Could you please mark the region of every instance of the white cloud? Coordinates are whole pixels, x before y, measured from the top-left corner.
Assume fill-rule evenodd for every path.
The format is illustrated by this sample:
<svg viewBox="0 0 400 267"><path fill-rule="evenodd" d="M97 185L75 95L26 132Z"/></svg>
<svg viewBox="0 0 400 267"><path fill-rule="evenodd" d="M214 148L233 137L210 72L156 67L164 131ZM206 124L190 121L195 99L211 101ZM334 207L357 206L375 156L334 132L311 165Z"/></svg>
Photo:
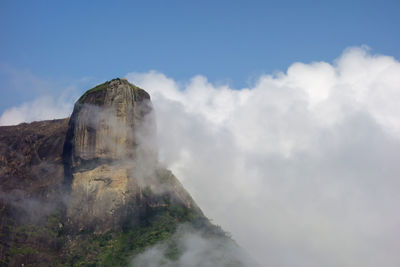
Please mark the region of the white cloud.
<svg viewBox="0 0 400 267"><path fill-rule="evenodd" d="M227 85L215 86L202 76L197 76L186 83L178 82L158 72L131 73L126 76L130 81L146 89L151 95L156 112L161 161L174 172L209 217L233 234L234 238L260 262L268 266L400 266L400 259L398 255L400 215L398 208L400 197L397 191L400 185L398 160L400 156L400 63L392 57L371 54L366 48L349 48L333 64L318 62L309 64L295 63L286 72L275 75L261 75L253 87L234 90Z"/></svg>
<svg viewBox="0 0 400 267"><path fill-rule="evenodd" d="M62 96L58 98L51 96L42 96L32 101L24 103L17 107L13 107L4 111L0 117L0 125L15 125L24 122L30 122L34 121L54 119L65 118L71 114L73 106L73 98Z"/></svg>
<svg viewBox="0 0 400 267"><path fill-rule="evenodd" d="M29 122L43 120L66 118L72 113L74 103L79 95L82 94L77 88L84 88L93 85L93 79L89 77L84 77L80 79L72 81L67 85L60 82L54 82L38 77L28 70L22 70L13 68L9 66L0 65L0 74L5 75L7 83L1 89L4 96L14 96L18 95L22 98L27 99L27 101L17 106L11 107L5 110L0 110L0 126L7 125L15 125L24 122Z"/></svg>

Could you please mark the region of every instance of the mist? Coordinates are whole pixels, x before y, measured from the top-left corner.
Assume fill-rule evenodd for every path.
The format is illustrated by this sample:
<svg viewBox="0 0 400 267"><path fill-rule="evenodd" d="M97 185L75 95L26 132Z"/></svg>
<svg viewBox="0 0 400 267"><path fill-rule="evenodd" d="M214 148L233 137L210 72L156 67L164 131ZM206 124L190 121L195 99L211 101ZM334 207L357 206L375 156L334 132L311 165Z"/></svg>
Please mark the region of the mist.
<svg viewBox="0 0 400 267"><path fill-rule="evenodd" d="M159 161L174 173L209 218L228 232L261 266L364 266L399 266L400 228L399 196L400 120L400 62L393 57L374 54L366 47L347 48L334 62L293 63L286 72L262 75L246 88L236 89L227 84L213 84L200 74L185 82L177 81L159 72L127 73L127 79L150 93L155 112ZM155 251L162 256L164 248L161 244L141 254L140 259L145 259ZM9 113L4 112L1 117L2 123L11 121ZM30 114L36 114L34 110L46 107L31 104ZM39 114L34 119L45 119Z"/></svg>
<svg viewBox="0 0 400 267"><path fill-rule="evenodd" d="M400 97L400 63L392 57L371 54L366 47L348 49L334 62L293 63L286 72L260 76L256 82L247 88L236 90L227 85L213 85L203 76L196 76L184 84L156 71L127 74L128 80L147 90L151 95L157 118L159 155L162 163L172 170L191 194L207 216L232 234L233 238L264 266L399 266L400 260L397 251L400 246L399 235L400 214L397 207L400 199L397 189L400 185L398 177L400 152L400 110L398 104Z"/></svg>
<svg viewBox="0 0 400 267"><path fill-rule="evenodd" d="M231 242L227 239L206 237L204 233L198 229L194 229L188 225L182 224L167 242L157 244L147 249L132 260L131 267L143 267L170 266L181 267L202 266L206 267L225 266L257 266L235 243ZM171 254L174 250L179 251L181 255L176 259L171 259L166 256Z"/></svg>

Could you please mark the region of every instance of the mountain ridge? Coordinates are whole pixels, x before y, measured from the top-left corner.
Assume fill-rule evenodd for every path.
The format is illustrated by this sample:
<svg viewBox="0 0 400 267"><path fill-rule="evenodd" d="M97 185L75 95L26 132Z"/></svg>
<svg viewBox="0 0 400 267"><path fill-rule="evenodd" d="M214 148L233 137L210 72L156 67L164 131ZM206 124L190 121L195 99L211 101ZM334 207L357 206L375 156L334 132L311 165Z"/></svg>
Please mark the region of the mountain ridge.
<svg viewBox="0 0 400 267"><path fill-rule="evenodd" d="M187 249L176 240L188 233L195 233L206 240L219 240L218 247L224 248L213 261L221 266L242 266L241 261L225 249L224 244L238 248L232 239L219 227L212 224L173 174L158 163L155 136L156 127L150 97L147 92L123 79L117 78L88 90L75 104L73 113L69 118L20 124L16 126L4 126L0 127L0 229L0 265L9 266L33 265L38 266L125 266L131 264L135 266L148 266L137 262L131 262L133 257L145 252L151 245L164 244L166 249L161 253L163 260L156 264L165 266L177 266L180 257ZM187 233L175 235L179 229L186 229Z"/></svg>

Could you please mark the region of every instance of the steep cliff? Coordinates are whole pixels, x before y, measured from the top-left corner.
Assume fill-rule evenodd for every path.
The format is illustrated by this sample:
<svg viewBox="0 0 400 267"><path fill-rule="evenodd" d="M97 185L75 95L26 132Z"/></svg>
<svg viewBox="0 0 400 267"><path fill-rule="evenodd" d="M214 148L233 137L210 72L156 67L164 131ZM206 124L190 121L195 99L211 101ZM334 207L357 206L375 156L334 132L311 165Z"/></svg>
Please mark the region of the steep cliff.
<svg viewBox="0 0 400 267"><path fill-rule="evenodd" d="M113 79L89 90L77 101L70 119L37 122L15 126L0 127L0 260L0 265L15 266L27 265L42 266L123 266L129 263L131 258L149 246L163 241L167 248L165 254L172 267L184 248L176 244L182 234L174 234L180 225L197 232L201 232L201 236L235 244L219 227L212 225L172 173L159 165L157 160L156 129L150 96L143 90L131 84L126 79ZM226 256L225 252L218 256L229 266L241 266L240 261L233 256Z"/></svg>
<svg viewBox="0 0 400 267"><path fill-rule="evenodd" d="M76 104L69 123L69 127L64 148L66 179L71 182L71 192L67 210L69 225L79 231L86 230L101 232L120 227L133 214L137 215L143 212L149 203L154 206L161 205L166 205L165 201L166 197L189 208L197 208L190 196L185 192L176 179L170 179L169 183L164 183L160 174L162 172L157 164L157 152L155 136L156 128L151 105L150 96L143 90L131 84L126 79L115 79L98 86L85 93ZM148 199L142 193L146 190L158 193L160 197Z"/></svg>

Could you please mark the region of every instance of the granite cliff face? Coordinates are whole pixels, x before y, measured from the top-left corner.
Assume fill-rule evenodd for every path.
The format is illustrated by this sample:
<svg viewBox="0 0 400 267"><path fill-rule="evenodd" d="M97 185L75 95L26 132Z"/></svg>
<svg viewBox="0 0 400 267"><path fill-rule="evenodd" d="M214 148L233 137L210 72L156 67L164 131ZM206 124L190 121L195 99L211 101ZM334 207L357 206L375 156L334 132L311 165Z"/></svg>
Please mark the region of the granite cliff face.
<svg viewBox="0 0 400 267"><path fill-rule="evenodd" d="M171 172L159 165L157 160L156 127L150 97L145 91L131 84L126 79L115 79L90 89L76 103L70 119L47 121L0 127L0 266L110 266L126 266L132 257L143 251L147 247L161 241L167 244L167 255L170 260L177 259L184 249L178 245L174 234L182 223L197 232L201 232L203 237L221 240L225 243L236 245L220 228L211 224L190 196ZM220 259L228 259L228 266L242 266L237 258L223 252Z"/></svg>
<svg viewBox="0 0 400 267"><path fill-rule="evenodd" d="M100 85L88 91L79 99L74 108L70 122L67 142L70 142L72 151L71 158L71 166L75 169L82 169L88 162L97 161L106 161L119 160L127 157L132 158L136 146L138 142L134 132L141 127L145 122L145 118L151 114L151 106L150 97L144 90L132 85L127 81L123 79L116 79ZM151 127L148 131L154 133L155 127L153 120Z"/></svg>
<svg viewBox="0 0 400 267"><path fill-rule="evenodd" d="M146 206L150 200L152 205L165 205L163 198L147 199L142 192L147 190L168 196L188 207L195 206L189 195L183 189L177 180L169 180L170 184L162 183L160 176L161 171L157 164L157 153L155 136L156 128L151 105L150 96L143 90L131 84L126 79L115 79L98 86L87 92L77 101L70 119L68 131L64 148L66 179L71 181L71 192L67 209L68 220L73 227L78 230L88 229L102 232L120 227L126 219L131 217L131 214L138 214L143 213Z"/></svg>

